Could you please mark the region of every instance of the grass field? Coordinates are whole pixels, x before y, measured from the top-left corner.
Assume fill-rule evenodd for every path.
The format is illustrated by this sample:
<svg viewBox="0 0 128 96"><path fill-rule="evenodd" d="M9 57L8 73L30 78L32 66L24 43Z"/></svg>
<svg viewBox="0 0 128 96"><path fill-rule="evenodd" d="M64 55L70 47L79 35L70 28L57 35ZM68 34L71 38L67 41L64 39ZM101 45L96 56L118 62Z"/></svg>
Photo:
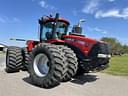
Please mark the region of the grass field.
<svg viewBox="0 0 128 96"><path fill-rule="evenodd" d="M103 72L108 73L114 75L128 76L128 56L114 56L116 57L112 57L110 61L110 67L103 71Z"/></svg>

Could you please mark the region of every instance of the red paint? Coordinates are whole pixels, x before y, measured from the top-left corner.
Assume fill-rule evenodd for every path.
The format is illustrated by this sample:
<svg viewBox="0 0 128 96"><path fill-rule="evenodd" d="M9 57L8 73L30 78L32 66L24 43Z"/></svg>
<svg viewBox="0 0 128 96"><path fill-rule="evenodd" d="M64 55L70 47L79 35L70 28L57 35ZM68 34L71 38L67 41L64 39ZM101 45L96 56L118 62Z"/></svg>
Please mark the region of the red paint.
<svg viewBox="0 0 128 96"><path fill-rule="evenodd" d="M43 23L41 22L45 23L50 22L55 22L57 20L54 18L49 18L44 21L41 21L40 19L39 23ZM70 23L66 20L62 18L58 18L60 19L57 21L62 22L63 22L69 25Z"/></svg>
<svg viewBox="0 0 128 96"><path fill-rule="evenodd" d="M54 39L45 41L47 42L45 43L57 44L58 43L64 45L64 44L68 44L74 46L78 48L86 55L88 55L89 51L91 50L92 46L98 42L99 42L99 41L92 39L82 36L70 35L66 35L62 37L64 40ZM37 41L30 40L28 41L27 42L28 50L30 53L35 46L36 45L40 43L41 42ZM72 40L67 40L70 39ZM73 40L75 41L72 41ZM81 42L83 43L80 43Z"/></svg>
<svg viewBox="0 0 128 96"><path fill-rule="evenodd" d="M47 40L46 43L52 43L50 44L59 43L66 43L64 42L66 41L57 39L53 39L51 40Z"/></svg>
<svg viewBox="0 0 128 96"><path fill-rule="evenodd" d="M30 53L32 50L35 46L35 45L39 44L39 41L28 40L27 43L27 48Z"/></svg>
<svg viewBox="0 0 128 96"><path fill-rule="evenodd" d="M83 36L69 35L66 35L62 37L64 38L67 39L66 38L70 39L74 39L75 41L74 42L72 41L67 40L65 42L74 46L78 48L86 55L88 55L89 52L94 44L95 44L99 41L97 41L93 39L88 38ZM85 42L85 44L78 43L80 42L78 41L83 42Z"/></svg>
<svg viewBox="0 0 128 96"><path fill-rule="evenodd" d="M28 42L27 40L27 44L28 48L27 46L29 52L33 50L31 49L34 48L33 42L35 41L29 40Z"/></svg>

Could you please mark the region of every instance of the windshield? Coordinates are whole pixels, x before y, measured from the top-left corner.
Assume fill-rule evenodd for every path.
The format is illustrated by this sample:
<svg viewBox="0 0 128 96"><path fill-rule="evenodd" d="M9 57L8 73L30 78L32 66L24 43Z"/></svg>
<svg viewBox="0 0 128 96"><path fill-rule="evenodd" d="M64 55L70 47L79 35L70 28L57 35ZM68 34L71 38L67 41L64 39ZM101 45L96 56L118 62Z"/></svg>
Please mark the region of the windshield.
<svg viewBox="0 0 128 96"><path fill-rule="evenodd" d="M56 32L64 33L68 30L66 30L67 26L66 24L62 22L58 22L58 26L57 27Z"/></svg>
<svg viewBox="0 0 128 96"><path fill-rule="evenodd" d="M57 22L57 26L56 23L54 22L48 22L42 25L41 26L41 31L40 29L41 33L41 40L45 40L52 39L53 30L55 26L55 24L57 28L56 28L55 32L55 36L57 39L61 38L62 35L67 33L68 25L66 23L62 22Z"/></svg>

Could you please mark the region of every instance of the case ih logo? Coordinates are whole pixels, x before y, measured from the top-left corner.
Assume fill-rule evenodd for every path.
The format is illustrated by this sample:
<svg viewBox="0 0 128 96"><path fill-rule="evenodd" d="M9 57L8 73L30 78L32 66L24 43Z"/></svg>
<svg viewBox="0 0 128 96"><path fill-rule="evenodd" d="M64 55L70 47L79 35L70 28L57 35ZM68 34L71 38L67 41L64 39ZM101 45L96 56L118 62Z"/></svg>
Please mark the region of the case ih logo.
<svg viewBox="0 0 128 96"><path fill-rule="evenodd" d="M66 41L77 43L81 44L87 46L85 47L92 46L87 42L83 41L74 39L68 38L66 38Z"/></svg>

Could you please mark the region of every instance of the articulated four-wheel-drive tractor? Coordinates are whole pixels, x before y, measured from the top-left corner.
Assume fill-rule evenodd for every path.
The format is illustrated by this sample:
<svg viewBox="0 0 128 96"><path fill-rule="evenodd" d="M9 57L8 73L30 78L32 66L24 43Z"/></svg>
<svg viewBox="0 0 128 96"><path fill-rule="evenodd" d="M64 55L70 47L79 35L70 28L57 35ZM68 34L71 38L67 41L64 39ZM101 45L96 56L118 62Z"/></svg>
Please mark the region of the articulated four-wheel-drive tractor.
<svg viewBox="0 0 128 96"><path fill-rule="evenodd" d="M76 75L81 75L87 72L105 69L108 65L110 57L110 49L107 43L89 38L81 34L82 30L82 29L79 21L79 24L74 26L72 30L72 32L68 32L68 28L70 24L67 20L60 18L58 12L55 17L50 16L46 16L39 19L40 29L40 39L39 41L29 40L26 41L27 47L25 48L21 48L13 46L9 47L8 48L6 58L6 72L8 73L17 72L20 70L27 70L30 75L30 77L35 85L46 88L50 88L55 86L59 84L62 81L66 81L71 80L72 77ZM25 40L17 39L16 40L23 41Z"/></svg>

